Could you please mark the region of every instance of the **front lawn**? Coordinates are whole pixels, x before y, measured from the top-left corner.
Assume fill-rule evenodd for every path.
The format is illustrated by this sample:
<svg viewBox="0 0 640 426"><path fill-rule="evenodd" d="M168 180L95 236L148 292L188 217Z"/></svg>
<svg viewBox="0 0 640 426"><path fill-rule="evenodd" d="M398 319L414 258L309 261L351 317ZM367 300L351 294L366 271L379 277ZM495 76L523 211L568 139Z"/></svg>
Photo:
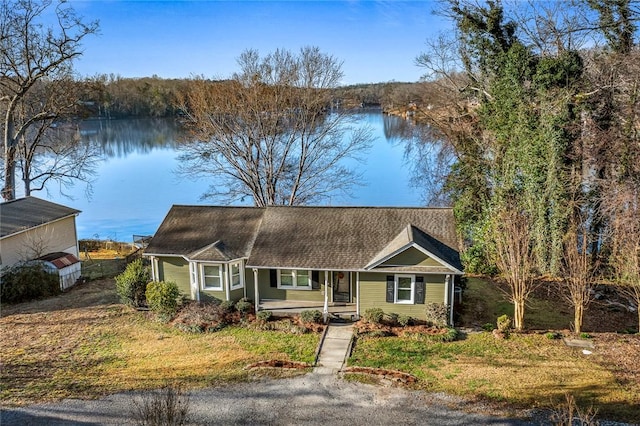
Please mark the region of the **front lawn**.
<svg viewBox="0 0 640 426"><path fill-rule="evenodd" d="M320 337L318 333L294 334L278 331L263 331L231 326L215 333L189 334L151 320L144 314L114 303L101 304L105 298L96 295L114 293L112 280L106 280L103 289L95 289L96 283L88 283L56 298L22 305L10 307L3 306L3 316L0 320L1 347L0 400L3 404L20 405L64 398L93 398L112 393L131 390L156 389L169 384L189 388L210 386L230 381L247 380L253 374L244 369L248 364L273 359L312 363ZM82 306L81 302L85 294L91 295L90 306Z"/></svg>
<svg viewBox="0 0 640 426"><path fill-rule="evenodd" d="M514 334L507 340L495 339L490 332L466 333L461 340L447 343L437 342L424 338L383 337L379 338L362 337L357 340L349 365L398 370L415 375L419 379L417 386L421 389L489 400L509 406L528 408L539 407L552 407L564 401L566 393L572 394L581 406L586 407L593 405L602 417L634 422L640 421L640 382L623 378L604 347L602 351L597 350L591 355L583 355L582 349L569 347L560 340L551 340L541 334ZM631 360L640 358L640 336L621 335L617 338L607 335L602 338L610 348L622 343L616 350L630 351L624 356ZM597 335L594 339L597 349L600 341Z"/></svg>

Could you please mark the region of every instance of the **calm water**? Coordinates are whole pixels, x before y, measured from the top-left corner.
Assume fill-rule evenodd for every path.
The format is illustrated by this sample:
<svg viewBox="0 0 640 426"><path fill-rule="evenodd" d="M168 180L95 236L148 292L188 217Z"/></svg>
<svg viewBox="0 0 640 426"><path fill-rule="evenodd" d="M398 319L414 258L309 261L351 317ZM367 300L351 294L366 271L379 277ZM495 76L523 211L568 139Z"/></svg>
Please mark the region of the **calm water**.
<svg viewBox="0 0 640 426"><path fill-rule="evenodd" d="M131 241L133 235L153 235L172 204L213 204L200 198L209 185L205 180L184 180L173 171L177 170L179 150L176 141L180 132L172 121L161 119L139 119L135 120L89 121L81 125L82 137L87 141L100 145L106 158L99 166L93 185L92 195L87 198L85 185L77 184L71 192L72 199L61 196L54 187L49 189L50 193L34 192L34 196L44 198L81 210L77 220L79 238L93 238ZM356 162L352 164L362 175L363 186L354 187L352 199L338 196L331 199L331 205L366 206L423 206L420 194L410 186L411 168L410 160L405 159L403 137L411 125L400 118L384 116L379 112L366 112L359 115L362 124L368 124L373 130L375 139L371 149L362 162Z"/></svg>

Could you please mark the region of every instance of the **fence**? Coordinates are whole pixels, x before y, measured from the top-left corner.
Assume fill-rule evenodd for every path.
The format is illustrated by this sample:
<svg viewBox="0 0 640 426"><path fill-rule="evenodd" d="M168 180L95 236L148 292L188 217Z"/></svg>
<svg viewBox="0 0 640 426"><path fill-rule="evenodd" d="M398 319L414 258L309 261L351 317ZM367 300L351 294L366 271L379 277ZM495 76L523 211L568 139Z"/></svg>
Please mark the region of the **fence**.
<svg viewBox="0 0 640 426"><path fill-rule="evenodd" d="M84 279L91 280L105 278L111 278L121 273L125 270L127 264L127 260L123 258L118 259L110 259L88 260L82 261L82 275Z"/></svg>

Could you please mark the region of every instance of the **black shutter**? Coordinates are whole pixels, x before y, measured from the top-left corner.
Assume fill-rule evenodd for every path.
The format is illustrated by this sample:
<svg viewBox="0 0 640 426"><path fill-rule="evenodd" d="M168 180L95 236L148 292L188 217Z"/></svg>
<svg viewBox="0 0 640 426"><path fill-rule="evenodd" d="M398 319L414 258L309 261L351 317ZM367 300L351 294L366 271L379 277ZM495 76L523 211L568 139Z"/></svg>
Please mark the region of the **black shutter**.
<svg viewBox="0 0 640 426"><path fill-rule="evenodd" d="M418 276L417 278L416 276L415 291L415 303L418 304L424 304L425 302L425 288L424 277L420 276Z"/></svg>
<svg viewBox="0 0 640 426"><path fill-rule="evenodd" d="M275 269L270 269L269 274L270 272L270 287L277 287L277 270Z"/></svg>
<svg viewBox="0 0 640 426"><path fill-rule="evenodd" d="M312 289L320 289L319 275L319 271L314 271L316 270L312 271Z"/></svg>
<svg viewBox="0 0 640 426"><path fill-rule="evenodd" d="M386 289L386 302L389 303L394 303L395 297L394 298L395 288L395 283L394 276L390 275L387 276Z"/></svg>

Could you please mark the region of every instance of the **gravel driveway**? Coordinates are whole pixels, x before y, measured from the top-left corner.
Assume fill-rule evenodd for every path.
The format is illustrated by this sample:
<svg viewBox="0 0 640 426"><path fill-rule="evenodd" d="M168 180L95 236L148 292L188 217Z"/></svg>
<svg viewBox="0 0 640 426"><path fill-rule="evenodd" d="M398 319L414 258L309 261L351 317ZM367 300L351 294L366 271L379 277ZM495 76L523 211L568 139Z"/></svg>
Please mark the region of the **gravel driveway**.
<svg viewBox="0 0 640 426"><path fill-rule="evenodd" d="M437 396L390 387L368 385L344 381L333 375L309 374L288 379L263 380L195 391L189 394L189 424L200 425L230 425L234 424L257 425L378 425L385 424L408 425L523 425L532 423L477 414L471 414L449 408L456 401L453 397ZM131 400L138 395L129 393L112 395L99 400L65 400L57 403L36 405L12 409L3 409L0 418L0 425L108 425L133 424L130 418Z"/></svg>

